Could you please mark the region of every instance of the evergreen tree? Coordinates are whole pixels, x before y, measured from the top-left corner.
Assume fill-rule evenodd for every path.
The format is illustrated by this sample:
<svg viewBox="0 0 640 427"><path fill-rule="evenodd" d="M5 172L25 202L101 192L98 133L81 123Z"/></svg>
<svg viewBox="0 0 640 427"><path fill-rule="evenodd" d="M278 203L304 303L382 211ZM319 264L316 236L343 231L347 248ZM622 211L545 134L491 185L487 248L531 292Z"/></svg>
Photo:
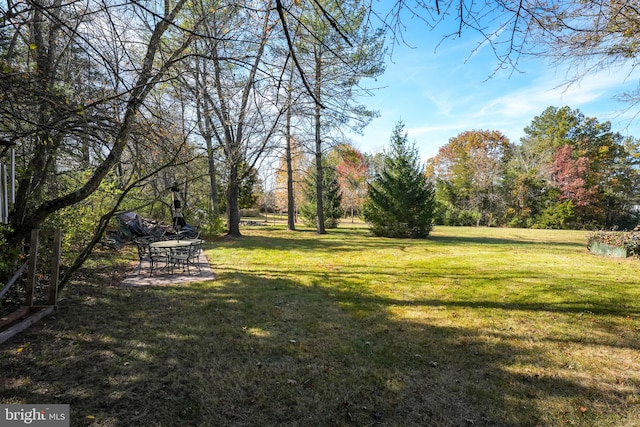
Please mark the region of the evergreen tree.
<svg viewBox="0 0 640 427"><path fill-rule="evenodd" d="M344 213L342 206L342 196L336 170L326 164L323 164L322 197L322 206L323 212L324 228L336 228ZM314 226L318 225L316 186L317 172L315 168L313 168L306 181L304 188L305 195L307 199L307 203L303 204L300 208L300 214L307 225Z"/></svg>
<svg viewBox="0 0 640 427"><path fill-rule="evenodd" d="M240 209L246 209L255 207L260 196L259 190L261 187L261 182L256 168L250 166L245 162L240 164L240 168L242 178L239 184L238 204Z"/></svg>
<svg viewBox="0 0 640 427"><path fill-rule="evenodd" d="M398 122L393 130L391 138L391 150L385 154L384 167L381 173L377 174L370 186L368 198L364 206L364 219L370 223L372 232L377 236L423 238L428 236L432 228L435 201L434 197L435 191L432 183L428 180L420 163L418 154L415 144L410 144L402 122Z"/></svg>

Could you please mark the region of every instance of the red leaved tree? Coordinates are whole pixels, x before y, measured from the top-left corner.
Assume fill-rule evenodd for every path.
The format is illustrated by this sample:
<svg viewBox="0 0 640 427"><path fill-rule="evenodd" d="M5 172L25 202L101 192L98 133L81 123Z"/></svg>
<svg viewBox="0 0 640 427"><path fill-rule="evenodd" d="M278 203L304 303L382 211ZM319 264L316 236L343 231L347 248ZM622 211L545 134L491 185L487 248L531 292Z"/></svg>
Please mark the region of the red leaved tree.
<svg viewBox="0 0 640 427"><path fill-rule="evenodd" d="M347 145L343 145L339 147L341 159L336 167L338 174L338 180L342 193L342 205L346 212L349 212L353 221L356 213L361 211L366 195L366 181L368 166L362 154L355 148Z"/></svg>
<svg viewBox="0 0 640 427"><path fill-rule="evenodd" d="M571 200L576 207L584 207L593 203L596 193L595 188L589 188L587 185L586 177L589 172L590 166L590 160L586 157L580 157L574 158L574 151L572 147L568 145L564 145L557 150L554 156L552 167L552 185L560 190L562 200Z"/></svg>

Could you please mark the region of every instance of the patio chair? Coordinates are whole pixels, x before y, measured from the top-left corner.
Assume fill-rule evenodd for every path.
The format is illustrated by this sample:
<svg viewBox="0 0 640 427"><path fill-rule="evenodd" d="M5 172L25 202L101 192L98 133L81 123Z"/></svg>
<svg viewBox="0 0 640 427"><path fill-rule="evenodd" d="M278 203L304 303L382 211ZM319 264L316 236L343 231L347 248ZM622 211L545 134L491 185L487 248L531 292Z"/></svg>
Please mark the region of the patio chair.
<svg viewBox="0 0 640 427"><path fill-rule="evenodd" d="M161 268L166 268L169 263L169 253L166 248L156 248L149 246L150 266L150 277L153 273L153 269L158 267L159 263L164 263L164 266Z"/></svg>
<svg viewBox="0 0 640 427"><path fill-rule="evenodd" d="M152 237L142 237L134 239L134 242L137 246L139 260L138 269L138 274L140 274L143 262L149 262L150 276L153 272L153 268L157 266L159 262L166 262L167 255L165 249L158 249L150 247L150 243L151 243L157 240Z"/></svg>
<svg viewBox="0 0 640 427"><path fill-rule="evenodd" d="M190 265L190 256L191 246L182 246L180 247L171 248L169 255L169 263L171 267L171 272L173 275L174 268L177 266L182 266L184 272L185 269L190 276L189 263Z"/></svg>
<svg viewBox="0 0 640 427"><path fill-rule="evenodd" d="M189 260L188 262L193 265L195 265L200 273L201 269L198 261L199 259L200 254L202 251L202 243L200 242L196 242L198 243L194 243L188 248L190 249L189 254Z"/></svg>
<svg viewBox="0 0 640 427"><path fill-rule="evenodd" d="M139 259L138 270L138 274L140 273L143 262L147 262L151 263L151 257L149 251L149 243L144 239L134 239L134 242L137 246L137 250Z"/></svg>

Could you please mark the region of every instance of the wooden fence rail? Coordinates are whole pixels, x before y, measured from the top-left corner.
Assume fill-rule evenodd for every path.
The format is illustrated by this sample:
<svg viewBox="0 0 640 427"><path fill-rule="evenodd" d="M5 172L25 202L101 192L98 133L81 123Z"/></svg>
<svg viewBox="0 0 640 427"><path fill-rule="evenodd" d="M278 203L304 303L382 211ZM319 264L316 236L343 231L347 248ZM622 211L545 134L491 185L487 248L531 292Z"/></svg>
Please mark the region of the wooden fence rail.
<svg viewBox="0 0 640 427"><path fill-rule="evenodd" d="M51 274L48 292L47 301L45 305L34 306L34 291L36 287L38 260L38 253L40 238L40 229L34 229L31 234L31 238L29 258L20 268L3 288L0 292L0 298L12 287L27 269L27 283L26 283L24 304L22 308L0 320L0 344L28 327L53 311L57 303L60 267L62 232L58 229L53 231L51 263Z"/></svg>

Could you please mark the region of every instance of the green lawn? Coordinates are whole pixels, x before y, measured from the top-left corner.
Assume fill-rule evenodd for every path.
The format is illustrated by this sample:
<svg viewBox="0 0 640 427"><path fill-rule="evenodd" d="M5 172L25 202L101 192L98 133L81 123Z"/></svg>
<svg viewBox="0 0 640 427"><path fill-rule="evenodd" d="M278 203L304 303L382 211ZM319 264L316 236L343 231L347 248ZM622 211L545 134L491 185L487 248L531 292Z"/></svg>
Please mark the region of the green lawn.
<svg viewBox="0 0 640 427"><path fill-rule="evenodd" d="M428 240L379 239L347 224L320 237L311 231L289 232L274 226L244 228L245 237L209 242L206 252L217 276L215 281L168 287L124 289L109 285L108 275L124 269L111 265L102 272L107 276L70 286L57 313L31 330L0 347L0 394L2 403L70 403L73 425L120 426L276 426L386 425L391 426L640 426L640 260L596 257L586 251L586 232L507 229L436 227Z"/></svg>

